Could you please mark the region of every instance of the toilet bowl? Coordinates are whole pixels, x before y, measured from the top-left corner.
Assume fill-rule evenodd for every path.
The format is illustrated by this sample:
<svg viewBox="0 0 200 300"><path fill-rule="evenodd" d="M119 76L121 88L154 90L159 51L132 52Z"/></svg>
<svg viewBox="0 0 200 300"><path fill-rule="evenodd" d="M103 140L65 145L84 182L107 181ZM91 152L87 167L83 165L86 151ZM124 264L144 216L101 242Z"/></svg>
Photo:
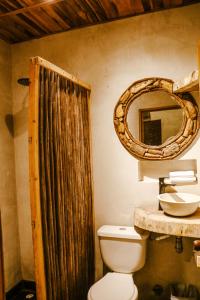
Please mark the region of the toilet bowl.
<svg viewBox="0 0 200 300"><path fill-rule="evenodd" d="M108 273L91 287L88 293L88 300L137 300L138 298L138 291L136 286L133 281L132 275L130 274L125 274L119 273L112 272Z"/></svg>
<svg viewBox="0 0 200 300"><path fill-rule="evenodd" d="M104 277L91 286L88 293L88 300L138 300L138 290L133 279L133 273L140 269L144 266L146 255L146 241L149 235L148 231L139 231L133 227L121 226L103 225L97 232L99 238L100 244L101 255L104 263L112 272L107 273Z"/></svg>

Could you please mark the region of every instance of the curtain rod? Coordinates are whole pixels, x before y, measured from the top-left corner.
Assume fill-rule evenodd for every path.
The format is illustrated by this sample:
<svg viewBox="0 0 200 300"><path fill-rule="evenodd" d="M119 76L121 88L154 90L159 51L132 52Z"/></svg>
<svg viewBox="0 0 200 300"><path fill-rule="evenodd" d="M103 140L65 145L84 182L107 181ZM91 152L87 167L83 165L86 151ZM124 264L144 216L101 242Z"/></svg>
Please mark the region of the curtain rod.
<svg viewBox="0 0 200 300"><path fill-rule="evenodd" d="M31 62L34 64L37 64L46 68L57 73L62 76L71 81L81 86L90 91L91 91L91 86L78 79L74 76L57 66L42 58L38 56L31 58Z"/></svg>

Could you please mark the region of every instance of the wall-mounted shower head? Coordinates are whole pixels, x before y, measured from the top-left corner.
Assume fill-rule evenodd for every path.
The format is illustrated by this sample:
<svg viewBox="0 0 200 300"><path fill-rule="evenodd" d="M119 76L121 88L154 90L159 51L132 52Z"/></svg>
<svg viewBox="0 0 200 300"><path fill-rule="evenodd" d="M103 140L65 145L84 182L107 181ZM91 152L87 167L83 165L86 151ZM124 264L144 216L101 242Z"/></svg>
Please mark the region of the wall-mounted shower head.
<svg viewBox="0 0 200 300"><path fill-rule="evenodd" d="M21 85L25 86L29 86L30 85L30 81L29 78L20 78L16 81Z"/></svg>

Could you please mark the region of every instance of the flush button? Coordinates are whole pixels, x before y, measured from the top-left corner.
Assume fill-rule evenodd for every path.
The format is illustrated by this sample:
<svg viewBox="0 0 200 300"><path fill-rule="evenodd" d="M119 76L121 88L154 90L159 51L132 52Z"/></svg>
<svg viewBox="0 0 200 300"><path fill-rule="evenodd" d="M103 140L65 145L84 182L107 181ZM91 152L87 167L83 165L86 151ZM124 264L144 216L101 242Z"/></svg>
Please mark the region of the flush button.
<svg viewBox="0 0 200 300"><path fill-rule="evenodd" d="M34 299L34 294L28 294L27 296L26 294L26 299Z"/></svg>
<svg viewBox="0 0 200 300"><path fill-rule="evenodd" d="M126 230L126 228L122 227L120 227L119 230Z"/></svg>

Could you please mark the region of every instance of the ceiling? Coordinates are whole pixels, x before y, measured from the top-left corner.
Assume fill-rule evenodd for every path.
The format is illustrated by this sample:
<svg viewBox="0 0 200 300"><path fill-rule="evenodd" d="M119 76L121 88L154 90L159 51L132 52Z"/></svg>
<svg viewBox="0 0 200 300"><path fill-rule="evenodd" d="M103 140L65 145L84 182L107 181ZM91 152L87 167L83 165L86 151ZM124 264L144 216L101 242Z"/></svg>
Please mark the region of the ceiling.
<svg viewBox="0 0 200 300"><path fill-rule="evenodd" d="M15 0L0 0L0 39L4 40L9 43L16 43L42 37L48 35L73 29L111 21L118 19L156 11L188 5L200 2L200 0L118 0Z"/></svg>

